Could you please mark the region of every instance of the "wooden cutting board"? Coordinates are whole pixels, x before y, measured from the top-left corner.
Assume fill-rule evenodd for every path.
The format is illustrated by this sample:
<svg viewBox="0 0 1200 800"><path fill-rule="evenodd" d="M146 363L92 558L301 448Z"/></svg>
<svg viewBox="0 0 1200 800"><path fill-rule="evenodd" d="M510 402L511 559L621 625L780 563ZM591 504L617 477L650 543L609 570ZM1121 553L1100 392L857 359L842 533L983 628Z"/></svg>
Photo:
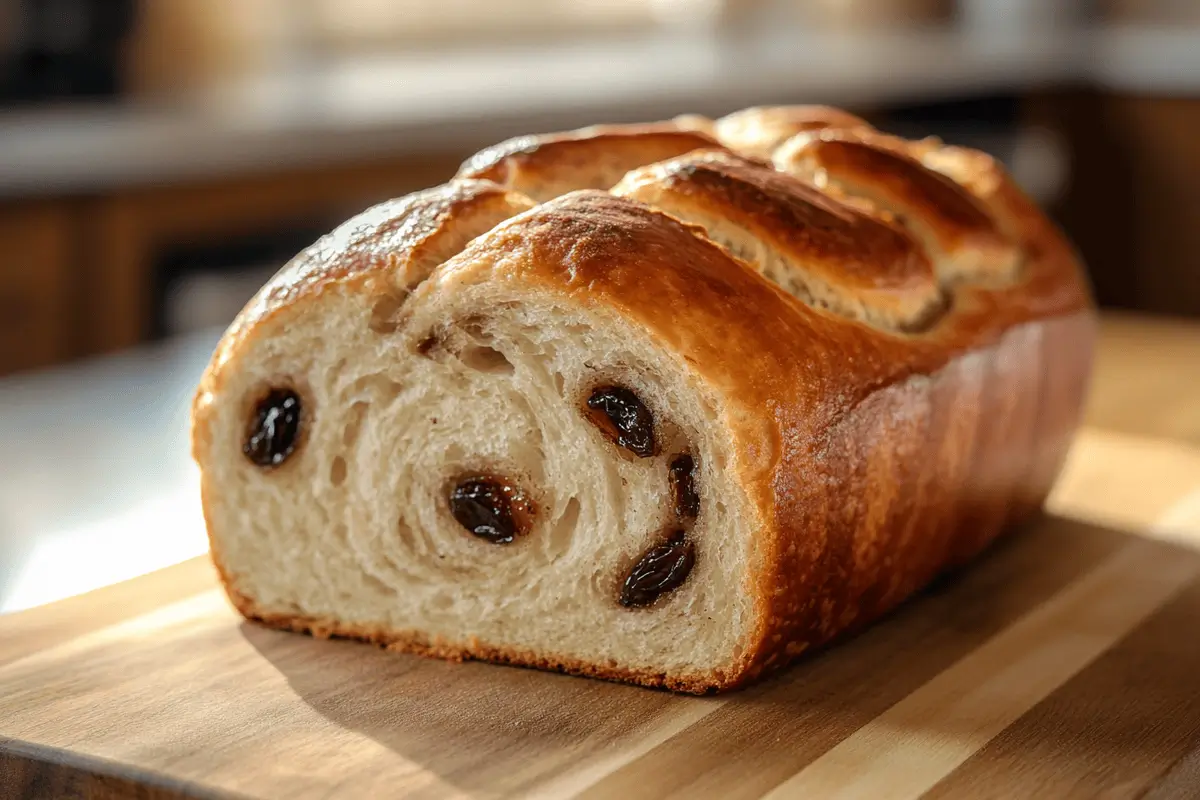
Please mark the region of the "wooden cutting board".
<svg viewBox="0 0 1200 800"><path fill-rule="evenodd" d="M1081 436L1045 518L1008 538L971 567L949 577L864 634L809 658L778 677L737 694L698 698L486 664L450 664L387 653L366 645L276 632L242 621L226 602L205 559L52 605L0 619L0 797L45 796L478 797L1000 797L1189 796L1200 792L1200 552L1200 449L1123 435L1089 431Z"/></svg>

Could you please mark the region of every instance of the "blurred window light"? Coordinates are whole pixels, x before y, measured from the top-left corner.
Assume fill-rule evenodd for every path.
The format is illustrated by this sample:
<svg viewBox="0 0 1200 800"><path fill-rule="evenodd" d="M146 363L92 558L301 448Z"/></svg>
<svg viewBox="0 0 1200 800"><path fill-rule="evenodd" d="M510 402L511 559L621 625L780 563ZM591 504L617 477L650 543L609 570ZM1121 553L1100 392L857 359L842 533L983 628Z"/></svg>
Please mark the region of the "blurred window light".
<svg viewBox="0 0 1200 800"><path fill-rule="evenodd" d="M23 562L9 589L0 599L0 613L22 610L78 594L145 574L205 553L209 547L200 504L198 475L194 474L184 483L120 513L40 536Z"/></svg>
<svg viewBox="0 0 1200 800"><path fill-rule="evenodd" d="M479 2L475 0L309 0L301 7L305 9L309 43L321 49L334 50L358 49L403 44L435 44L454 39L495 39L502 36L535 35L559 31L570 32L614 30L655 22L661 0L508 0L502 3ZM708 4L724 2L720 0L708 0ZM687 0L676 0L682 6Z"/></svg>

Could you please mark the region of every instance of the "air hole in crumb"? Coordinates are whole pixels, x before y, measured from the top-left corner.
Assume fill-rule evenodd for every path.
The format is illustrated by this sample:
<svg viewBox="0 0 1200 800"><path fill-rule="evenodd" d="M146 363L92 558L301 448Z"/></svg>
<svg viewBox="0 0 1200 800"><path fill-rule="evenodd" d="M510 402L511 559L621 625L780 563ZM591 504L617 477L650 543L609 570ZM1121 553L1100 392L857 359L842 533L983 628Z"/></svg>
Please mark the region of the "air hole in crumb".
<svg viewBox="0 0 1200 800"><path fill-rule="evenodd" d="M400 541L407 548L412 549L416 549L416 536L412 527L402 516L397 523L396 530Z"/></svg>
<svg viewBox="0 0 1200 800"><path fill-rule="evenodd" d="M460 359L464 365L477 371L489 373L512 373L514 369L513 365L501 351L486 345L475 344L465 347L460 354Z"/></svg>
<svg viewBox="0 0 1200 800"><path fill-rule="evenodd" d="M380 393L387 399L393 399L399 395L403 389L402 384L389 379L381 379L378 385Z"/></svg>
<svg viewBox="0 0 1200 800"><path fill-rule="evenodd" d="M357 393L369 393L377 399L385 401L392 399L399 395L403 388L402 384L382 374L369 374L358 378L351 386L351 391Z"/></svg>
<svg viewBox="0 0 1200 800"><path fill-rule="evenodd" d="M344 483L347 476L347 465L345 459L341 456L337 456L332 460L330 471L330 480L333 486L339 487Z"/></svg>
<svg viewBox="0 0 1200 800"><path fill-rule="evenodd" d="M396 589L387 583L368 572L362 571L357 575L357 579L361 586L371 587L378 594L389 597L394 596L398 593Z"/></svg>
<svg viewBox="0 0 1200 800"><path fill-rule="evenodd" d="M563 375L556 371L553 375L553 379L556 390L559 395L564 395L565 380Z"/></svg>
<svg viewBox="0 0 1200 800"><path fill-rule="evenodd" d="M440 337L435 333L431 333L417 344L415 351L418 354L432 359L432 353L437 346L441 343Z"/></svg>
<svg viewBox="0 0 1200 800"><path fill-rule="evenodd" d="M568 502L561 515L555 523L550 534L548 543L552 552L561 553L567 550L577 527L580 514L580 502L573 496Z"/></svg>
<svg viewBox="0 0 1200 800"><path fill-rule="evenodd" d="M446 592L432 596L424 601L425 607L437 611L448 611L453 607L455 598Z"/></svg>
<svg viewBox="0 0 1200 800"><path fill-rule="evenodd" d="M464 319L460 322L458 327L470 337L477 341L486 343L492 341L492 335L485 330L485 318L478 316L471 316Z"/></svg>
<svg viewBox="0 0 1200 800"><path fill-rule="evenodd" d="M343 429L342 436L342 441L343 445L348 447L354 444L358 436L367 411L369 407L369 403L365 402L355 402L349 410L349 417Z"/></svg>
<svg viewBox="0 0 1200 800"><path fill-rule="evenodd" d="M379 296L372 304L368 326L374 333L385 334L395 333L399 326L399 312L408 296L407 291L399 291Z"/></svg>

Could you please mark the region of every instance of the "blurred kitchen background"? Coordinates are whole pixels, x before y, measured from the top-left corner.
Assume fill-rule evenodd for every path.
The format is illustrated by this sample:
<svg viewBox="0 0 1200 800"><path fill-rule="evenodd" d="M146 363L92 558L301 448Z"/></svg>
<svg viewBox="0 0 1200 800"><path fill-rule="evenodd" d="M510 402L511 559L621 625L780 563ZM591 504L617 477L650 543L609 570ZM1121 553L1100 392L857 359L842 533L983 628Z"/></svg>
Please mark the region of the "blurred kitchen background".
<svg viewBox="0 0 1200 800"><path fill-rule="evenodd" d="M689 111L714 115L758 103L826 102L844 105L901 134L931 133L998 153L1028 190L1050 207L1081 248L1103 304L1200 316L1200 1L1183 0L507 0L0 0L0 374L43 367L225 323L276 266L335 223L371 203L445 180L473 150L511 135L609 121L662 118Z"/></svg>
<svg viewBox="0 0 1200 800"><path fill-rule="evenodd" d="M1200 3L1195 0L276 0L0 0L0 375L0 550L0 611L27 605L201 552L204 545L186 439L187 400L220 329L279 264L344 218L372 203L447 179L467 154L510 135L695 112L716 115L752 104L818 102L842 105L897 133L931 134L996 153L1069 232L1086 259L1101 304L1164 315L1200 317Z"/></svg>

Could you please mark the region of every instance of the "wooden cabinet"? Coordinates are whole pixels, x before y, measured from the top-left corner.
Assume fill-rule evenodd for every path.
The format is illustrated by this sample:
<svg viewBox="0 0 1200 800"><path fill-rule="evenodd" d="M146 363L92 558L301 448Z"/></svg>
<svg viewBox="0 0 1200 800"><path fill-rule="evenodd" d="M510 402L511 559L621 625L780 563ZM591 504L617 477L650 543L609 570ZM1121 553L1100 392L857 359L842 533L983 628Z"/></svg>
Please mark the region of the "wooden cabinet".
<svg viewBox="0 0 1200 800"><path fill-rule="evenodd" d="M154 300L155 270L161 255L169 249L209 244L240 237L259 236L307 225L325 231L369 205L447 180L455 171L464 154L455 153L438 157L412 157L157 187L129 189L89 200L81 221L85 253L82 279L91 302L81 318L83 354L107 352L137 344L150 334Z"/></svg>
<svg viewBox="0 0 1200 800"><path fill-rule="evenodd" d="M383 159L248 176L231 176L171 185L125 188L84 197L0 202L0 374L55 364L75 357L115 351L141 343L151 334L155 310L156 270L164 254L176 249L222 242L239 237L269 236L299 227L327 230L349 216L377 202L445 181L453 174L464 154L456 152L441 155Z"/></svg>
<svg viewBox="0 0 1200 800"><path fill-rule="evenodd" d="M1200 98L1139 96L1075 90L1034 96L1029 105L1031 121L1058 131L1072 151L1071 182L1054 211L1081 252L1089 269L1099 301L1105 306L1181 316L1200 317L1200 173Z"/></svg>
<svg viewBox="0 0 1200 800"><path fill-rule="evenodd" d="M66 203L36 202L17 205L0 205L0 356L0 373L49 365L69 357L72 347L72 301L70 287L70 264L73 236L71 207Z"/></svg>

